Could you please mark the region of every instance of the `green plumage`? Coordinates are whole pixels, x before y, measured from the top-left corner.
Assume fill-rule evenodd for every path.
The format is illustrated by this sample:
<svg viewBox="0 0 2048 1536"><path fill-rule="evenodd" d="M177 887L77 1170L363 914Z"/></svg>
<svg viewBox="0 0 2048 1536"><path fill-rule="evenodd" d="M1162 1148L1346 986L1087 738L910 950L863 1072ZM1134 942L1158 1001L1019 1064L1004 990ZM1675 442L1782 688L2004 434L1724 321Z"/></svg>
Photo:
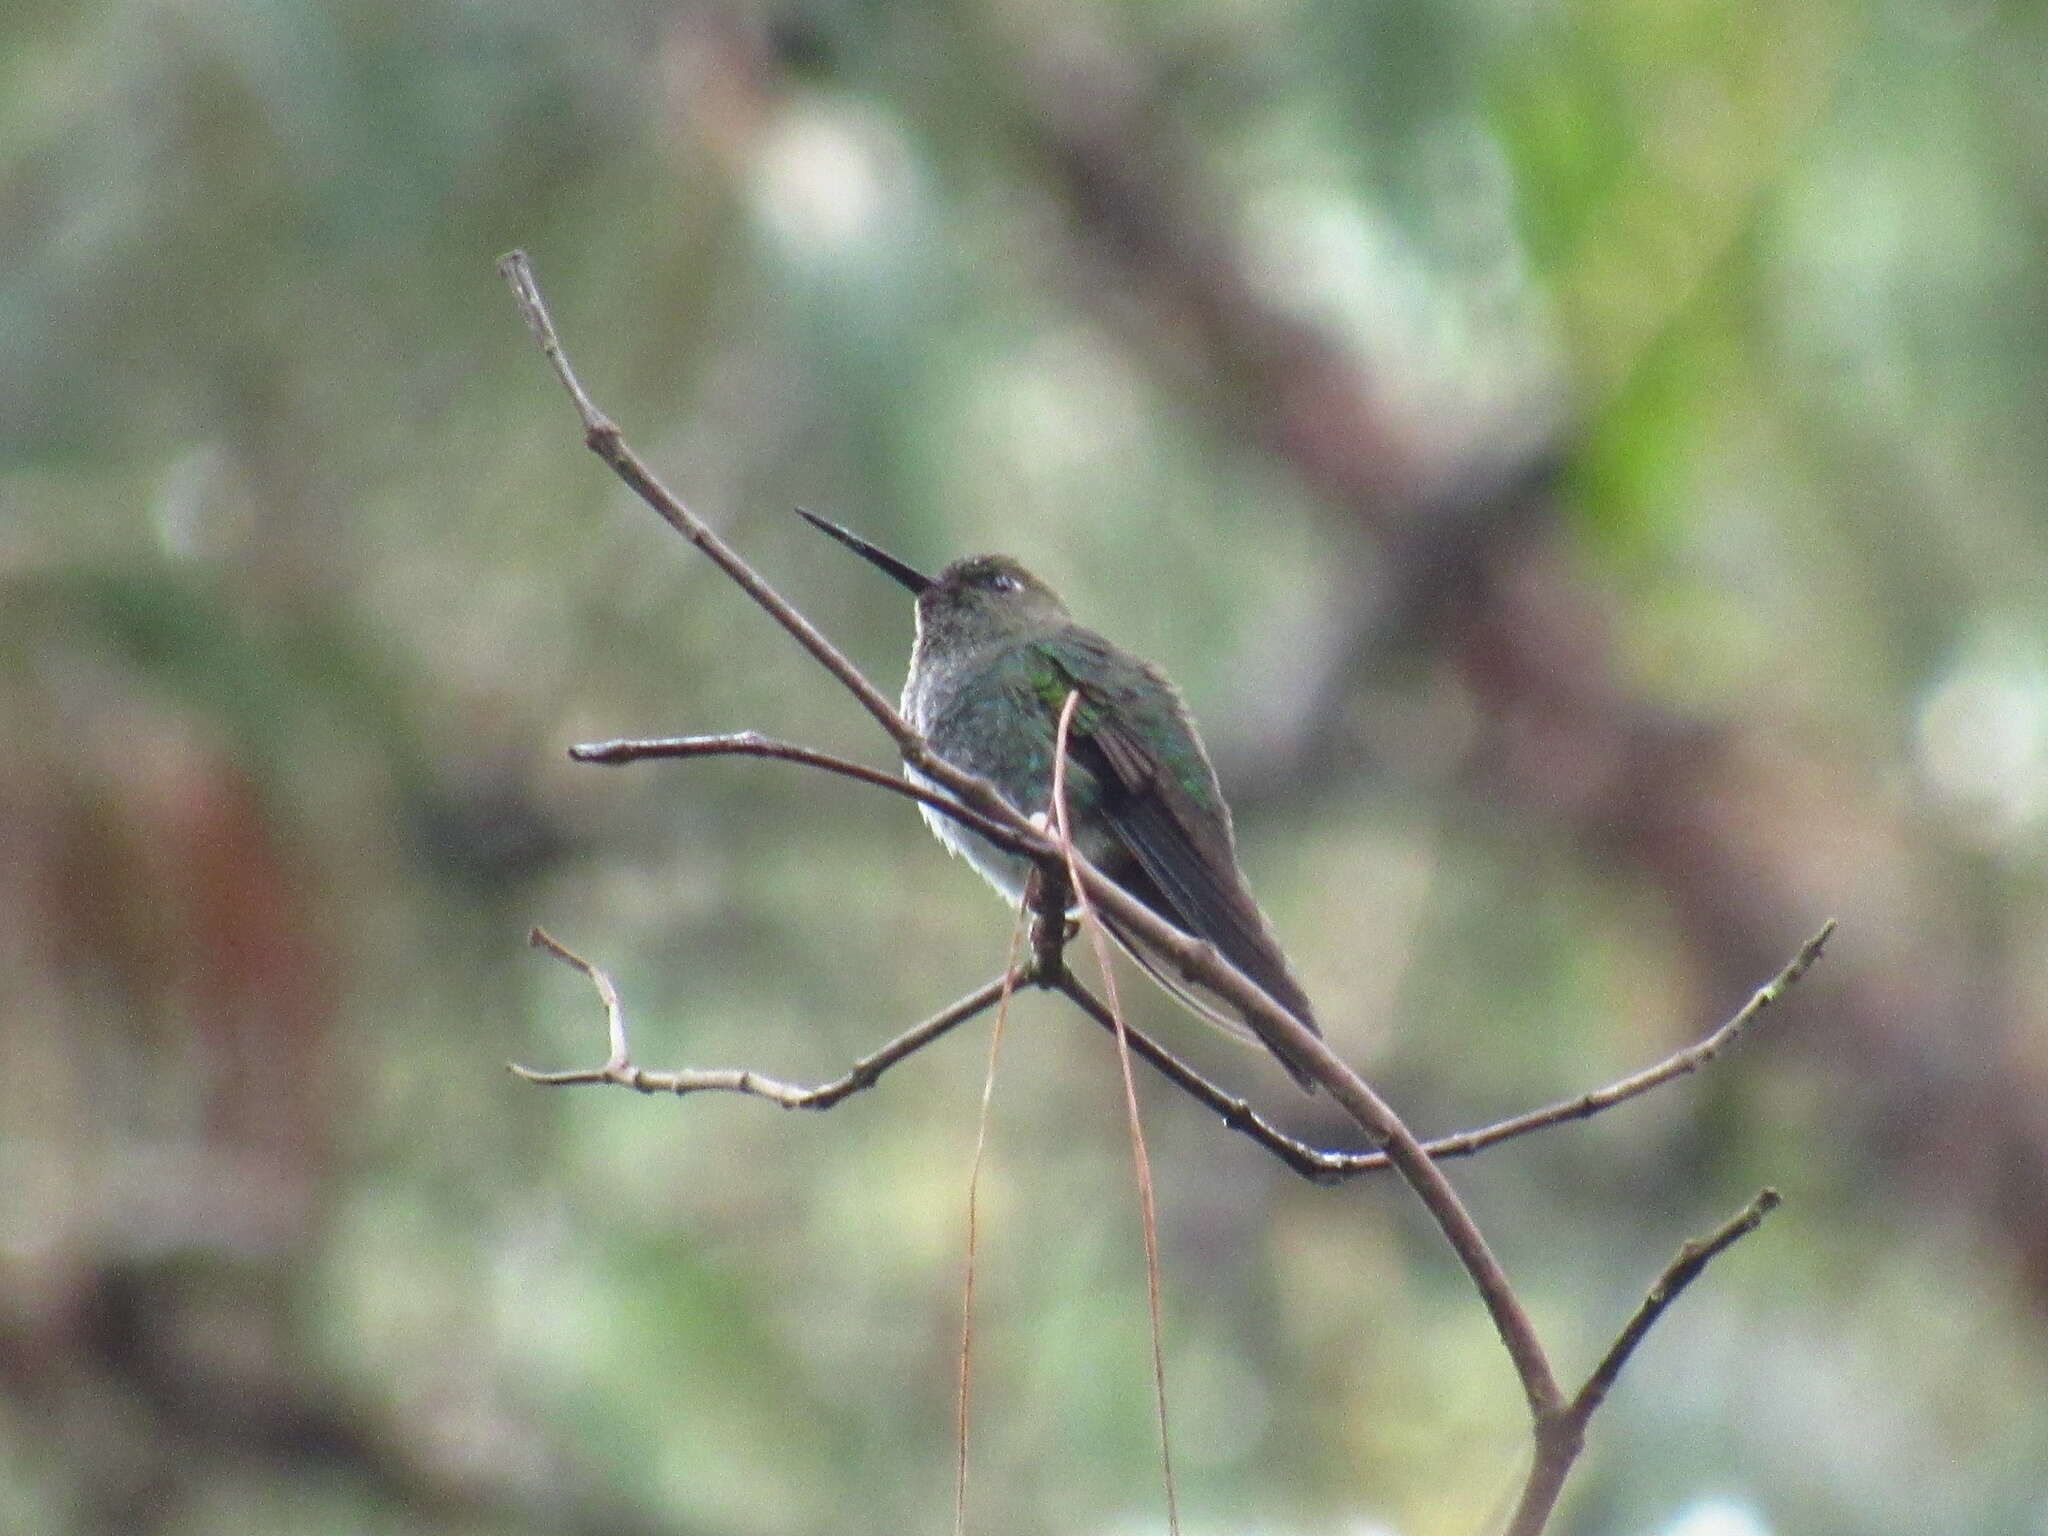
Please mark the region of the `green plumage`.
<svg viewBox="0 0 2048 1536"><path fill-rule="evenodd" d="M1230 813L1208 757L1178 692L1160 672L1072 621L1057 595L1011 559L994 555L970 557L929 578L829 523L810 519L917 593L917 635L902 710L942 758L993 783L1024 815L1044 816L1050 807L1058 716L1070 694L1080 694L1070 732L1065 794L1076 843L1087 858L1138 900L1182 930L1207 941L1312 1031L1318 1032L1312 1009L1238 870ZM1204 1016L1265 1044L1305 1089L1312 1082L1282 1041L1214 996L1191 985L1167 962L1111 921L1109 930L1148 973ZM1022 898L1031 866L928 808L924 817L941 841L968 861L1013 903Z"/></svg>

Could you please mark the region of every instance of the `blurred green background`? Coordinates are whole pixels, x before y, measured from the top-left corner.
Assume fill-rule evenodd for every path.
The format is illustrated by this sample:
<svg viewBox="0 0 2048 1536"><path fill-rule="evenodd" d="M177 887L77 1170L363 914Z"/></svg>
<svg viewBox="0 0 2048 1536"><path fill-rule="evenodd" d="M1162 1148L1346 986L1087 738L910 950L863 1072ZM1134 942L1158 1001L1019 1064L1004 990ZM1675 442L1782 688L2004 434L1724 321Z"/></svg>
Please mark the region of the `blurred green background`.
<svg viewBox="0 0 2048 1536"><path fill-rule="evenodd" d="M643 1060L823 1077L1001 965L1004 913L896 799L771 763L573 768L572 740L752 727L888 763L879 736L752 606L592 460L491 266L525 246L590 387L670 482L893 692L910 636L903 595L789 516L811 505L923 563L1004 548L1185 687L1237 806L1245 863L1339 1047L1426 1133L1479 1123L1632 1071L1723 1019L1829 914L1844 926L1823 967L1734 1057L1654 1097L1454 1169L1569 1375L1585 1370L1672 1249L1771 1182L1787 1204L1673 1310L1598 1421L1557 1530L1663 1536L2048 1531L2048 559L2048 7L1983 0L1166 4L143 3L19 2L0 21L0 1528L30 1532L894 1533L947 1527L965 1179L987 1034L970 1029L829 1115L520 1085L501 1064L587 1065L603 1053L588 987L522 946L537 921L617 975ZM1384 1181L1319 1190L1149 1083L1181 1501L1191 1533L1471 1533L1498 1521L1527 1451L1519 1394L1479 1305L1407 1195ZM1096 1030L1036 996L1018 1001L998 1083L982 1215L974 1528L1016 1533L1161 1531L1139 1239L1112 1055ZM1135 1015L1308 1136L1343 1139L1332 1113L1126 978Z"/></svg>

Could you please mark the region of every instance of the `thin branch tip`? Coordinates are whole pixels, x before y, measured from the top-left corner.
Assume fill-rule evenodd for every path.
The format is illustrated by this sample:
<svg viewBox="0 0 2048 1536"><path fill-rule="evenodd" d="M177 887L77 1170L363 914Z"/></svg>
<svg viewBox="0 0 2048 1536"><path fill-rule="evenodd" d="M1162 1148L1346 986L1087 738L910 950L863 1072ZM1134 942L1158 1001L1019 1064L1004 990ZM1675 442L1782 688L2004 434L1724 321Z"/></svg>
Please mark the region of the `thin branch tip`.
<svg viewBox="0 0 2048 1536"><path fill-rule="evenodd" d="M1646 1291L1634 1314L1630 1317L1573 1400L1571 1412L1581 1430L1611 1391L1634 1353L1666 1311L1723 1252L1754 1231L1783 1202L1776 1188L1765 1187L1734 1215L1703 1237L1687 1240Z"/></svg>
<svg viewBox="0 0 2048 1536"><path fill-rule="evenodd" d="M615 1069L609 1064L605 1068L549 1071L532 1068L520 1063L508 1061L505 1065L508 1071L526 1083L541 1086L561 1086L573 1084L617 1081Z"/></svg>
<svg viewBox="0 0 2048 1536"><path fill-rule="evenodd" d="M1801 947L1794 960L1782 975L1787 982L1795 981L1820 958L1825 948L1837 929L1839 920L1830 916L1822 925Z"/></svg>
<svg viewBox="0 0 2048 1536"><path fill-rule="evenodd" d="M536 925L529 929L528 946L539 950L589 977L596 979L598 973L590 962L555 938L540 926Z"/></svg>

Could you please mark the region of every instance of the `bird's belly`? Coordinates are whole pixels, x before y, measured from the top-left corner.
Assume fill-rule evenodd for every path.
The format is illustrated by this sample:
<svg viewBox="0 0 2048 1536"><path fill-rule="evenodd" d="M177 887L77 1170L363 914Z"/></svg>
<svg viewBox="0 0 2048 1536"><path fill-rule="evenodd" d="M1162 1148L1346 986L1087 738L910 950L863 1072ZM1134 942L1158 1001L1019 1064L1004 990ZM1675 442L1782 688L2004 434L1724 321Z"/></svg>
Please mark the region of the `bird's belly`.
<svg viewBox="0 0 2048 1536"><path fill-rule="evenodd" d="M920 804L920 811L928 827L948 850L965 861L986 879L1008 903L1015 904L1022 899L1031 869L1029 860L999 849L952 818L927 805ZM921 787L943 793L949 792L913 768L905 766L905 777Z"/></svg>

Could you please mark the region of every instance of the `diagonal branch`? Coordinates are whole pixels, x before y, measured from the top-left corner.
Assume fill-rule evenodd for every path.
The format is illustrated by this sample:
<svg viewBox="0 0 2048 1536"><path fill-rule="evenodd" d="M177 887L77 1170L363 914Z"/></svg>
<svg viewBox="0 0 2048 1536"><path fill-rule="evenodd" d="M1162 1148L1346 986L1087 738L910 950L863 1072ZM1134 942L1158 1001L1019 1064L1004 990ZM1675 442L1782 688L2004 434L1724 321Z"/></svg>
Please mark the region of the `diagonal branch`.
<svg viewBox="0 0 2048 1536"><path fill-rule="evenodd" d="M624 441L618 427L596 406L569 363L524 252L515 250L500 258L497 269L510 287L526 324L570 398L583 425L586 445L618 475L647 505L716 564L735 584L776 620L823 667L846 688L920 769L926 764L911 753L929 755L921 739L873 684L813 624L769 586L750 566L661 481Z"/></svg>
<svg viewBox="0 0 2048 1536"><path fill-rule="evenodd" d="M1126 1022L1122 1030L1133 1051L1185 1094L1216 1113L1227 1128L1249 1137L1311 1183L1337 1183L1368 1169L1388 1166L1383 1153L1321 1151L1281 1131L1241 1097L1230 1094ZM1040 983L1060 992L1093 1022L1114 1036L1119 1026L1108 1008L1063 965Z"/></svg>
<svg viewBox="0 0 2048 1536"><path fill-rule="evenodd" d="M1704 1238L1687 1241L1649 1290L1638 1308L1574 1398L1572 1410L1583 1422L1602 1404L1633 1353L1664 1312L1719 1254L1755 1230L1783 1201L1777 1190L1765 1187L1740 1212Z"/></svg>
<svg viewBox="0 0 2048 1536"><path fill-rule="evenodd" d="M1559 1124L1586 1119L1702 1068L1736 1042L1765 1011L1782 999L1819 958L1837 925L1832 918L1804 943L1791 961L1757 991L1738 1012L1707 1036L1641 1071L1584 1094L1481 1127L1425 1142L1423 1147L1434 1159L1469 1156L1499 1143ZM1309 1176L1332 1182L1388 1166L1385 1153L1312 1153L1318 1172Z"/></svg>
<svg viewBox="0 0 2048 1536"><path fill-rule="evenodd" d="M1584 1384L1560 1412L1536 1425L1536 1452L1506 1536L1537 1536L1544 1530L1568 1474L1582 1448L1588 1422L1606 1398L1631 1356L1666 1310L1721 1253L1752 1232L1782 1201L1776 1189L1765 1188L1734 1216L1706 1236L1686 1242L1656 1280Z"/></svg>

